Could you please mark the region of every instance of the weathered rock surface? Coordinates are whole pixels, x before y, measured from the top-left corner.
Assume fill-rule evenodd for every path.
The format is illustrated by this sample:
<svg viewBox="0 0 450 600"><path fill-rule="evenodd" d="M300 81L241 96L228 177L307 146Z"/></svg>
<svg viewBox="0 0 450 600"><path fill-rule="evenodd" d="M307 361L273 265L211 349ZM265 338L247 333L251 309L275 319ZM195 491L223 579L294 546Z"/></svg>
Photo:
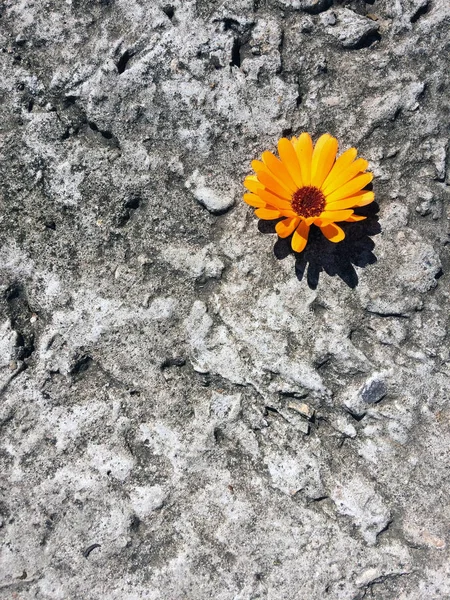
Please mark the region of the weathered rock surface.
<svg viewBox="0 0 450 600"><path fill-rule="evenodd" d="M450 6L447 0L334 0L172 0L86 0L18 2L7 0L2 4L0 36L0 256L1 598L111 600L351 600L440 600L450 597L449 542L450 347L449 342L449 226ZM343 149L355 145L370 160L379 212L370 207L367 221L347 226L347 239L336 247L315 235L303 255L296 258L261 226L241 200L241 183L253 159L283 136L303 132L336 134Z"/></svg>

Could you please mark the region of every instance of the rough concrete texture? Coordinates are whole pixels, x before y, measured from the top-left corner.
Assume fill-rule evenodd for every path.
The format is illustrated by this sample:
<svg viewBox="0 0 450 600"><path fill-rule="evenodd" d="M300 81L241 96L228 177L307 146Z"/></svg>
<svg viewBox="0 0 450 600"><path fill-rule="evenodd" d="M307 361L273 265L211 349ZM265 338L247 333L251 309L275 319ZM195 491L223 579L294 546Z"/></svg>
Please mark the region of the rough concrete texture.
<svg viewBox="0 0 450 600"><path fill-rule="evenodd" d="M20 600L325 600L438 600L450 598L449 524L450 362L449 345L449 230L450 4L447 0L172 0L4 0L0 10L1 249L0 256L2 545L0 598ZM347 225L347 240L336 246L315 235L303 256L294 257L240 200L250 161L283 136L303 132L336 134L343 150L355 144L370 161L379 211L370 206L368 221Z"/></svg>

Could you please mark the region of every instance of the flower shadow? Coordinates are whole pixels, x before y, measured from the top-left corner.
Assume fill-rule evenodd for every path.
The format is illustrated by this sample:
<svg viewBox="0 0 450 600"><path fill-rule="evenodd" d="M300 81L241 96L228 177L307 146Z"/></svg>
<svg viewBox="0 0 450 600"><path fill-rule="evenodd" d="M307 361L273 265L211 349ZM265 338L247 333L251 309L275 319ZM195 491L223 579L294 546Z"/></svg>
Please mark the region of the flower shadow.
<svg viewBox="0 0 450 600"><path fill-rule="evenodd" d="M381 230L378 217L379 205L374 202L369 205L358 209L355 213L366 216L366 220L354 223L339 223L346 235L343 241L336 244L326 239L317 226L311 226L308 243L303 253L295 253L291 247L291 237L284 239L278 238L274 246L274 253L277 259L281 260L292 254L296 255L295 270L297 278L301 281L306 276L307 285L312 289L316 289L322 272L326 272L329 276L338 276L351 288L355 288L359 281L355 266L362 268L375 263L377 259L373 252L376 243L369 237L379 234ZM263 233L275 233L275 226L278 221L267 221L259 220L258 225L259 231Z"/></svg>

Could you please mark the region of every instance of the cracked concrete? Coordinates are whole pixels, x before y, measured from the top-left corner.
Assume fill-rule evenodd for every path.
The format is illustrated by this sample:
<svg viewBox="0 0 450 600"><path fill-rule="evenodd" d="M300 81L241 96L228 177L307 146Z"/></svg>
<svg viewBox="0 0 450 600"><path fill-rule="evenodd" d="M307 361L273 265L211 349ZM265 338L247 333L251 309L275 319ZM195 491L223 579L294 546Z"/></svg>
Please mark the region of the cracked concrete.
<svg viewBox="0 0 450 600"><path fill-rule="evenodd" d="M449 295L449 78L450 9L447 0L245 0L5 2L0 9L0 169L0 257L1 599L207 600L363 600L439 600L450 597L449 546ZM239 199L250 162L284 135L296 135L305 129L316 138L326 130L338 138L342 149L355 145L373 169L377 206L369 209L367 221L349 225L345 242L335 246L314 235L302 256L293 256Z"/></svg>

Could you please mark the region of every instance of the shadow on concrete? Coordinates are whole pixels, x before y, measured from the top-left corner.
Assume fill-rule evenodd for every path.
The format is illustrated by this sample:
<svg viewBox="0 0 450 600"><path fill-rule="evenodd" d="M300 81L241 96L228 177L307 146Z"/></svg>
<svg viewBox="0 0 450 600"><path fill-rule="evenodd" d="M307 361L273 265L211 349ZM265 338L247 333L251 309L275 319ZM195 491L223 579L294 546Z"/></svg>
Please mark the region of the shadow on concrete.
<svg viewBox="0 0 450 600"><path fill-rule="evenodd" d="M285 239L278 238L274 246L274 253L277 259L281 260L292 254L296 256L295 271L299 281L303 280L306 272L306 279L308 286L312 289L316 289L321 273L325 272L331 276L338 276L351 288L355 288L358 284L358 276L354 266L362 268L375 263L377 259L373 252L376 243L370 237L380 233L381 229L378 218L379 206L374 202L369 205L355 210L356 214L368 216L366 220L354 223L338 223L347 234L344 240L336 244L327 240L316 225L311 227L308 243L304 251L300 254L292 251L291 244L291 236ZM275 233L275 226L278 221L267 221L259 220L258 225L259 231L263 233Z"/></svg>

